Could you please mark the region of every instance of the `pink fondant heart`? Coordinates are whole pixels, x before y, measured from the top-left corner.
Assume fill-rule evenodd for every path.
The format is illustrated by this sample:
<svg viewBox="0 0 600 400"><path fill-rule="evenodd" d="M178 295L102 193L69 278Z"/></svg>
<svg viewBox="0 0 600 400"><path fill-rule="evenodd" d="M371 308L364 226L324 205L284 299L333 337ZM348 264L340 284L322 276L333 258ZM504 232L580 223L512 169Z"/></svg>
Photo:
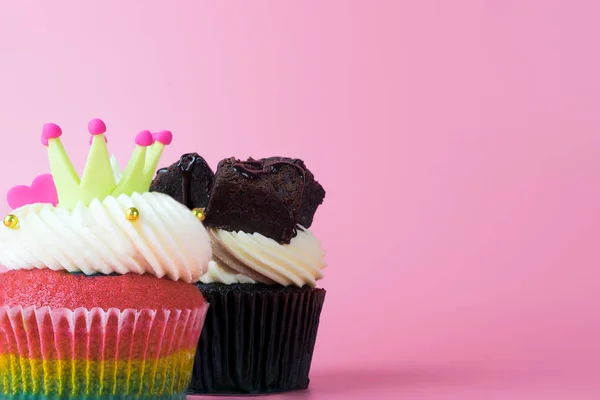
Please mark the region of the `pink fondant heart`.
<svg viewBox="0 0 600 400"><path fill-rule="evenodd" d="M49 203L55 206L58 204L58 194L51 174L43 174L34 179L31 186L19 185L10 189L7 194L7 202L12 209L16 209L25 205L39 203Z"/></svg>

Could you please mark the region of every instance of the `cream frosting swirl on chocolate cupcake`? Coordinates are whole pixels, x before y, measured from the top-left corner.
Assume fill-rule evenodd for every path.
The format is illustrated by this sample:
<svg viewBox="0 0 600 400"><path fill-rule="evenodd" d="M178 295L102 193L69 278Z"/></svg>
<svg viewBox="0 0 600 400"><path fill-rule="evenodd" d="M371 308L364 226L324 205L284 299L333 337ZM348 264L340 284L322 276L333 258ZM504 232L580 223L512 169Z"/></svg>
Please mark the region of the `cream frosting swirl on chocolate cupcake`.
<svg viewBox="0 0 600 400"><path fill-rule="evenodd" d="M233 273L266 284L279 284L285 286L294 285L300 287L306 285L314 287L317 281L323 277L322 271L326 266L324 258L325 253L319 241L309 230L299 229L297 234L289 244L281 244L258 233L233 232L217 229L209 229L213 250L213 259L219 267L229 274ZM204 283L220 282L212 277L205 276L200 280Z"/></svg>
<svg viewBox="0 0 600 400"><path fill-rule="evenodd" d="M204 274L200 280L201 283L221 283L229 285L234 284L253 284L258 283L251 278L237 272L225 266L220 266L215 260L211 260L208 265L208 271Z"/></svg>

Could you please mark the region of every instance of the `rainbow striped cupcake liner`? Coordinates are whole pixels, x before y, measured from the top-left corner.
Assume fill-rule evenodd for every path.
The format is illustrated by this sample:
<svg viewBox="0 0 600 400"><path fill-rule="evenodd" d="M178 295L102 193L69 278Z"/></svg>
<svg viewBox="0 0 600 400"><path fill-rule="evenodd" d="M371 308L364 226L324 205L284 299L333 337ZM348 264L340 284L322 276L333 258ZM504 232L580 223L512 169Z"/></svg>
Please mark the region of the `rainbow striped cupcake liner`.
<svg viewBox="0 0 600 400"><path fill-rule="evenodd" d="M5 399L173 399L184 399L186 390L190 382L195 352L208 307L207 303L202 308L174 310L127 309L123 310L113 309L105 311L96 307L90 310L83 308L73 310L27 307L0 307L0 398Z"/></svg>

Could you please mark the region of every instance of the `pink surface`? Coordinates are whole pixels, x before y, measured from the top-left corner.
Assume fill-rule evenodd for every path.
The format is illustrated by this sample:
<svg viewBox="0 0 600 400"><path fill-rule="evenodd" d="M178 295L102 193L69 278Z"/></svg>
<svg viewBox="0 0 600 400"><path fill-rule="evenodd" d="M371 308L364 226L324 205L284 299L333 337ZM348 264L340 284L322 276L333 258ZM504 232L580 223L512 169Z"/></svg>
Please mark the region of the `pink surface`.
<svg viewBox="0 0 600 400"><path fill-rule="evenodd" d="M68 133L63 139L76 165L82 168L88 148L86 135L77 135L95 115L107 122L111 147L124 165L131 153L131 136L141 129L172 129L176 138L165 152L163 166L177 160L182 152L198 151L214 166L223 157L286 155L303 158L329 192L313 226L328 251L329 267L322 285L329 291L314 362L312 391L284 398L353 399L399 398L422 399L599 399L600 387L594 374L600 362L600 245L600 58L597 50L599 2L546 0L370 1L201 2L181 0L175 5L162 2L14 2L5 4L0 15L0 51L2 55L0 114L4 131L12 136L0 159L2 188L23 183L48 170L45 151L36 139L44 122L55 121Z"/></svg>

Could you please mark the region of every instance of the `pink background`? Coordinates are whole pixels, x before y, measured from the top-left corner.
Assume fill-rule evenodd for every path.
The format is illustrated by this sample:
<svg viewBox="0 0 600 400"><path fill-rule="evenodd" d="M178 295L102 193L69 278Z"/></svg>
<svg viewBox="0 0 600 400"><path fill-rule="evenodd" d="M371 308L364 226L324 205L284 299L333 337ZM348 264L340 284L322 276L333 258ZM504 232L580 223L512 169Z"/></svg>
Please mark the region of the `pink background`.
<svg viewBox="0 0 600 400"><path fill-rule="evenodd" d="M124 165L133 149L133 134L142 129L170 129L177 135L162 164L174 162L182 152L199 151L214 166L221 157L287 155L303 158L329 192L313 226L328 251L329 268L322 284L329 292L316 351L310 391L281 397L304 399L365 399L388 398L438 399L597 399L600 395L597 373L600 362L600 216L600 60L598 48L600 6L597 1L514 0L462 1L228 1L127 2L105 1L3 2L0 14L0 116L4 138L0 160L2 188L27 182L47 169L47 158L39 140L42 124L51 120L63 126L65 142L76 164L82 168L88 141L85 124L94 116L107 121L109 143Z"/></svg>

